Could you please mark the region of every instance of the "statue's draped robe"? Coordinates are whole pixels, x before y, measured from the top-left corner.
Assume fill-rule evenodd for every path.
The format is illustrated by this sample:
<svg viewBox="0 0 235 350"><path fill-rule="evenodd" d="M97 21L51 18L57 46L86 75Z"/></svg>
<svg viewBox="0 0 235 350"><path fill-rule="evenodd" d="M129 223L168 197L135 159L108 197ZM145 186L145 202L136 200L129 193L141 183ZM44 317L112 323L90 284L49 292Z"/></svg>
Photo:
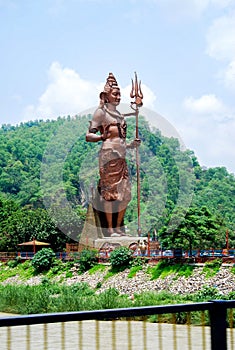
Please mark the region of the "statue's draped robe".
<svg viewBox="0 0 235 350"><path fill-rule="evenodd" d="M100 202L109 201L118 201L119 210L126 208L131 198L131 188L126 160L126 123L123 116L118 114L118 116L114 117L104 110L104 115L101 121L93 120L90 123L90 130L95 131L99 131L103 134L109 130L110 126L117 126L119 137L114 140L111 144L107 142L103 142L99 155L99 172L100 178L98 184L98 194Z"/></svg>

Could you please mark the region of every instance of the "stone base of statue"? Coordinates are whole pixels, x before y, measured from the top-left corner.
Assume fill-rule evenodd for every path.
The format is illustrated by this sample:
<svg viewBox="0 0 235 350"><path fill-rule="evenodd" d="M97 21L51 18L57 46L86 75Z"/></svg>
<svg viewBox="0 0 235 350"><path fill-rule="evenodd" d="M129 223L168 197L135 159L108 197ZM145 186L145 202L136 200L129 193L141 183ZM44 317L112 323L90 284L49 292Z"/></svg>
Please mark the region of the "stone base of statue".
<svg viewBox="0 0 235 350"><path fill-rule="evenodd" d="M129 236L123 236L119 237L109 237L99 238L95 240L94 244L94 248L98 250L112 250L121 246L124 246L130 248L134 245L138 245L137 244L139 237Z"/></svg>

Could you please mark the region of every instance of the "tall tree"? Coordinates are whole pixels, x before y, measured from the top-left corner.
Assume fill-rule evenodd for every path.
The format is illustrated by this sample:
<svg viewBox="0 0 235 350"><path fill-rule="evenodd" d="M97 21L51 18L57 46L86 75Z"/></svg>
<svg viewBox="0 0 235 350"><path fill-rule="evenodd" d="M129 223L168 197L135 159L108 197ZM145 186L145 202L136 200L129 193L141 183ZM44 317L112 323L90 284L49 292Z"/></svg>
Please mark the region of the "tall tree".
<svg viewBox="0 0 235 350"><path fill-rule="evenodd" d="M160 235L161 244L166 248L178 247L183 248L192 252L193 247L199 249L218 248L223 247L225 243L225 238L226 228L221 218L211 213L207 207L204 206L200 208L192 207L187 211L181 207L170 219L170 224L161 230Z"/></svg>

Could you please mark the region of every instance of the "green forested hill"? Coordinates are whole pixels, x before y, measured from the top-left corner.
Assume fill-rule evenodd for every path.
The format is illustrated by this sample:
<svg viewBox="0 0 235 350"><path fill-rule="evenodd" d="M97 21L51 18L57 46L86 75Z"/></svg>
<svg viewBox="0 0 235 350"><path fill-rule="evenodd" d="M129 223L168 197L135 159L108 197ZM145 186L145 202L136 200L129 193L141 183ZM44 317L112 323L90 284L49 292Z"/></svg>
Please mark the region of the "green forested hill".
<svg viewBox="0 0 235 350"><path fill-rule="evenodd" d="M70 238L79 239L92 189L96 184L98 177L98 151L101 143L85 143L85 135L90 115L71 118L59 118L55 121L32 121L15 126L3 125L0 130L0 250L15 250L17 243L34 238L50 241L54 249L62 249ZM140 136L142 143L140 149L141 205L141 224L143 234L157 234L164 247L181 246L185 248L196 248L219 247L225 244L225 231L229 230L230 246L234 246L235 214L235 177L224 168L202 169L192 150L181 151L178 140L162 136L159 130L151 129L146 120L140 117ZM137 205L135 151L130 149L127 157L132 184L132 198L125 217L125 223L131 232L136 234L137 220ZM131 117L128 121L128 139L133 140L135 132L135 121Z"/></svg>

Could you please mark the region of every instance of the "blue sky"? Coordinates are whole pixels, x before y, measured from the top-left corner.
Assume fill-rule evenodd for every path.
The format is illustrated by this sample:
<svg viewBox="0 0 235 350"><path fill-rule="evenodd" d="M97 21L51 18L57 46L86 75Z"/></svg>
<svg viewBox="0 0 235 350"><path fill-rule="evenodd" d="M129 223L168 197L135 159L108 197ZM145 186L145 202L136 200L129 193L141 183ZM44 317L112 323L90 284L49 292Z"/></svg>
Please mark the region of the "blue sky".
<svg viewBox="0 0 235 350"><path fill-rule="evenodd" d="M127 103L130 81L136 70L143 83L144 105L160 114L173 125L181 136L187 148L193 150L201 165L209 167L226 166L229 172L235 173L235 12L235 0L42 0L38 1L24 0L0 0L0 41L1 45L0 68L1 83L0 88L0 122L13 124L34 119L51 119L61 115L73 115L98 104L98 95L109 72L113 72L122 88L123 101Z"/></svg>

